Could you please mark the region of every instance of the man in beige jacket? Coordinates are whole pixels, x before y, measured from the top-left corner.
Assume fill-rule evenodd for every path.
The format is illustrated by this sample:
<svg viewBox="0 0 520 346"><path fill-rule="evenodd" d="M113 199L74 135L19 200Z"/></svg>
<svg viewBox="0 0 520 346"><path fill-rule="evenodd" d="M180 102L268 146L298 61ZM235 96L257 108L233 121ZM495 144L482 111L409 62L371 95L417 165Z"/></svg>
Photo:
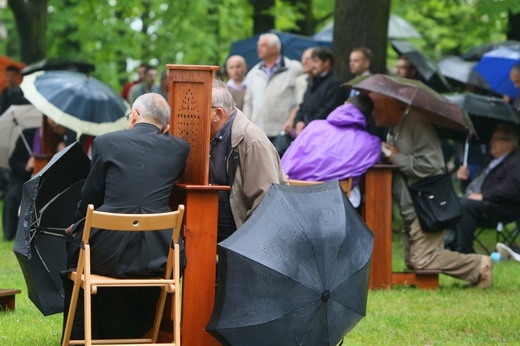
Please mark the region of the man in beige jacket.
<svg viewBox="0 0 520 346"><path fill-rule="evenodd" d="M233 98L225 84L214 79L212 91L210 162L210 184L230 185L232 190L219 192L218 241L222 241L229 236L248 219L263 199L271 184L288 184L286 177L282 169L278 153L263 131L257 126L245 117L243 113L236 108Z"/></svg>

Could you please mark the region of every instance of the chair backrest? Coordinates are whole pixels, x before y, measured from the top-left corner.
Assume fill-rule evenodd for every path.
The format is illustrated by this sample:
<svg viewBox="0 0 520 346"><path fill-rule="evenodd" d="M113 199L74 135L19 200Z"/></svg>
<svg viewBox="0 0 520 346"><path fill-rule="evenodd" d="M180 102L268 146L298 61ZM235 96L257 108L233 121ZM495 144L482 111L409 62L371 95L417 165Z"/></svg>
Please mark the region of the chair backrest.
<svg viewBox="0 0 520 346"><path fill-rule="evenodd" d="M145 214L124 214L95 211L93 205L89 204L87 210L83 238L83 244L89 244L90 232L92 228L104 229L112 231L155 231L169 229L173 228L172 237L172 241L175 245L178 243L184 212L184 205L179 205L177 211L161 213Z"/></svg>

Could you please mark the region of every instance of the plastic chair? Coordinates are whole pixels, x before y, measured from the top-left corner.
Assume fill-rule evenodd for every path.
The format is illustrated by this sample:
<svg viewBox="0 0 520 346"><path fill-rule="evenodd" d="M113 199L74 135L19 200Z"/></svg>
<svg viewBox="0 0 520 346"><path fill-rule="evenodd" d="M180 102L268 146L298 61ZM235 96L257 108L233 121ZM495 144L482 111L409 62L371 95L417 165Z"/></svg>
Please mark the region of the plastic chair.
<svg viewBox="0 0 520 346"><path fill-rule="evenodd" d="M477 245L484 251L488 254L495 251L495 247L496 243L500 242L505 244L510 247L514 246L517 238L520 234L520 218L514 220L502 221L492 222L494 223L487 222L477 228L474 233L474 240ZM493 228L495 226L496 237L496 241L492 244L492 248L490 248L484 244L484 242L479 238L485 231Z"/></svg>
<svg viewBox="0 0 520 346"><path fill-rule="evenodd" d="M307 186L312 185L321 184L324 182L318 181L310 181L291 179L288 178L289 185L292 186ZM350 197L350 193L352 186L352 178L347 178L347 179L339 181L341 187L345 193L347 197Z"/></svg>
<svg viewBox="0 0 520 346"><path fill-rule="evenodd" d="M179 346L181 341L180 318L180 291L179 287L180 271L179 262L180 258L178 241L184 213L184 205L179 205L178 210L173 212L150 214L120 214L94 211L93 205L89 205L87 213L82 241L83 245L80 251L77 270L69 274L69 279L74 282L70 306L62 343L63 346L68 345L116 344L163 345L174 345ZM89 239L92 227L112 231L154 231L168 229L173 229L170 248L164 278L123 279L97 275L91 272ZM156 310L156 314L151 336L138 339L124 339L92 340L91 309L91 295L96 294L99 287L156 287L162 287ZM156 343L158 336L162 317L166 301L167 293L172 293L172 310L174 314L173 323L173 343ZM71 333L80 289L84 289L84 340L70 340Z"/></svg>

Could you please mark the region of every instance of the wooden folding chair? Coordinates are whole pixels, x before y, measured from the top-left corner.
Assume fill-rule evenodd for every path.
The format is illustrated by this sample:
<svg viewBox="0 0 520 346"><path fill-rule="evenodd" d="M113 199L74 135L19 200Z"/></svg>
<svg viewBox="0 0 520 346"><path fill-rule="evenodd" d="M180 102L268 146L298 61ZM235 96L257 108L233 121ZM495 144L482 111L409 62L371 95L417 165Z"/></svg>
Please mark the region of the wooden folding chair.
<svg viewBox="0 0 520 346"><path fill-rule="evenodd" d="M312 185L321 184L324 182L320 181L309 181L292 179L288 179L289 185L292 186L307 186ZM339 181L341 187L345 193L347 197L350 197L350 193L352 186L352 178L347 178L347 179Z"/></svg>
<svg viewBox="0 0 520 346"><path fill-rule="evenodd" d="M93 205L89 205L87 212L78 263L77 270L69 274L69 279L74 281L74 286L63 338L62 345L101 345L123 344L156 345L180 345L181 340L180 321L181 317L180 308L180 288L179 283L180 271L179 262L180 258L178 241L184 213L184 205L179 205L178 210L173 212L150 214L120 214L94 211ZM155 231L173 228L171 243L164 246L170 246L166 268L165 276L161 278L122 279L98 275L91 273L90 252L90 246L89 241L91 228L96 228L111 231ZM122 339L92 340L91 301L91 295L96 294L99 287L161 287L161 294L157 303L156 314L151 337L138 339ZM166 343L156 344L166 300L167 293L172 293L173 329L174 339L172 343ZM71 334L80 288L84 290L84 340L70 340Z"/></svg>

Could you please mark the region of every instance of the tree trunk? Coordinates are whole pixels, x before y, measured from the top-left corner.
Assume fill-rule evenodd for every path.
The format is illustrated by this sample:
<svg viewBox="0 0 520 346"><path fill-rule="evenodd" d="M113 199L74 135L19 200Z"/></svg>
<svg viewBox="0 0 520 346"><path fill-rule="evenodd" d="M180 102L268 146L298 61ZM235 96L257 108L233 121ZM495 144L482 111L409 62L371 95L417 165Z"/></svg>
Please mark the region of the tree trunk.
<svg viewBox="0 0 520 346"><path fill-rule="evenodd" d="M366 47L372 50L373 56L373 60L370 69L371 73L385 73L386 69L386 59L388 23L390 12L390 0L336 0L334 23L334 39L333 50L336 61L334 70L342 80L347 81L353 78L349 68L349 57L351 50L357 47Z"/></svg>
<svg viewBox="0 0 520 346"><path fill-rule="evenodd" d="M289 31L297 34L310 36L315 33L316 25L316 21L313 15L312 8L313 7L312 0L287 0L285 1L295 7L301 17L295 23L297 28Z"/></svg>
<svg viewBox="0 0 520 346"><path fill-rule="evenodd" d="M253 7L253 33L258 34L263 33L275 28L275 18L271 14L265 13L270 9L275 6L275 0L250 0L250 2Z"/></svg>
<svg viewBox="0 0 520 346"><path fill-rule="evenodd" d="M20 49L21 61L28 64L44 59L46 56L46 41L45 37L47 25L47 8L48 0L8 0L8 4L12 11L15 18L20 44Z"/></svg>
<svg viewBox="0 0 520 346"><path fill-rule="evenodd" d="M508 13L508 21L507 32L506 32L508 41L509 40L515 40L520 41L520 12L513 14L510 10Z"/></svg>

